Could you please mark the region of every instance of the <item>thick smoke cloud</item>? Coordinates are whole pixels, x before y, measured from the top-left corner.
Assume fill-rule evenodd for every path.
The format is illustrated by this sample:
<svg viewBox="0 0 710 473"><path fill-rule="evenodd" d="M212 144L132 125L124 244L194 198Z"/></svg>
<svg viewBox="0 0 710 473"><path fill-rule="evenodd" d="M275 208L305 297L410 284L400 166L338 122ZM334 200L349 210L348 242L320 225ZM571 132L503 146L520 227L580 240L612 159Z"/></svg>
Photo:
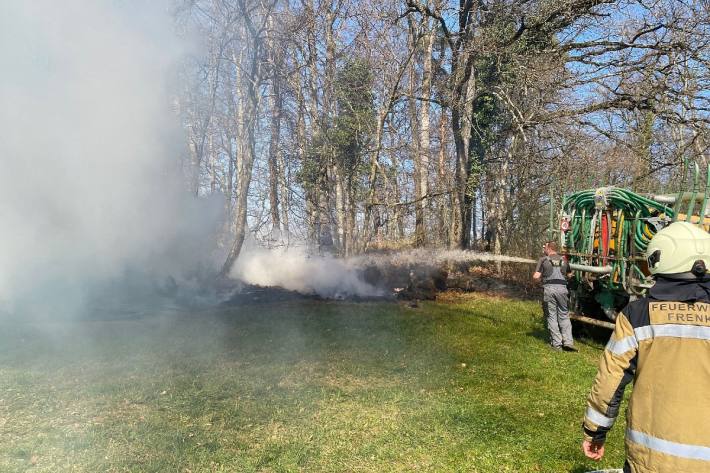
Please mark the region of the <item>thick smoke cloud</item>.
<svg viewBox="0 0 710 473"><path fill-rule="evenodd" d="M149 1L35 0L28 2L4 2L0 3L0 262L0 311L35 313L70 312L86 306L99 294L108 294L125 286L125 281L152 280L158 285L175 280L202 263L209 250L210 231L220 212L220 201L200 202L188 197L182 186L179 159L184 141L171 105L169 82L184 51L172 30L172 23L165 4Z"/></svg>
<svg viewBox="0 0 710 473"><path fill-rule="evenodd" d="M375 297L385 295L384 291L369 284L363 279L361 268L351 260L334 258L329 256L309 256L304 249L298 247L269 249L261 248L250 242L233 267L230 276L248 283L263 286L275 286L307 294L315 294L327 298L337 298L354 296L367 297Z"/></svg>

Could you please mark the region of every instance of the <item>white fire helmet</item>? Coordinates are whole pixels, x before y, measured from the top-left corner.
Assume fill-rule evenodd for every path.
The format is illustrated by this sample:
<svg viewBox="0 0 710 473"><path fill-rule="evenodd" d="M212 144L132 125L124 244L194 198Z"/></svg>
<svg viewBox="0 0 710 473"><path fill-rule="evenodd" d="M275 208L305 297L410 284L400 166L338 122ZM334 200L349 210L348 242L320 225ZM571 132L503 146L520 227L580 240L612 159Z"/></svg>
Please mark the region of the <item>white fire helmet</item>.
<svg viewBox="0 0 710 473"><path fill-rule="evenodd" d="M646 253L649 269L652 274L678 274L691 272L696 262L700 261L704 262L705 268L710 268L710 235L701 228L688 222L675 222L657 232L648 245Z"/></svg>

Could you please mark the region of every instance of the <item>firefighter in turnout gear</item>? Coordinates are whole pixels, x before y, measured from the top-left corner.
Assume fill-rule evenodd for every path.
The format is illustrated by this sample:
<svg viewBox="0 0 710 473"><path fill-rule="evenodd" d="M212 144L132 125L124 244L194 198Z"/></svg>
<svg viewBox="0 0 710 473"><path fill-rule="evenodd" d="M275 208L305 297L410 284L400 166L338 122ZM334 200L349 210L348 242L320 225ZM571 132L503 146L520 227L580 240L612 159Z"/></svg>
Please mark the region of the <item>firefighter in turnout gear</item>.
<svg viewBox="0 0 710 473"><path fill-rule="evenodd" d="M698 227L686 222L676 222L659 231L650 242L646 253L649 269L657 281L645 297L628 304L617 317L614 331L601 357L598 371L588 399L583 426L584 433L583 450L587 457L597 460L603 457L605 436L617 418L626 385L633 380L634 385L626 414L626 462L623 472L644 473L693 473L710 472L710 276L710 235Z"/></svg>
<svg viewBox="0 0 710 473"><path fill-rule="evenodd" d="M572 336L572 327L569 317L567 279L570 273L569 265L565 259L557 253L557 244L551 241L542 246L545 256L539 259L533 277L535 281L542 281L543 287L543 306L546 317L546 322L550 336L550 342L553 349L558 350L576 351Z"/></svg>

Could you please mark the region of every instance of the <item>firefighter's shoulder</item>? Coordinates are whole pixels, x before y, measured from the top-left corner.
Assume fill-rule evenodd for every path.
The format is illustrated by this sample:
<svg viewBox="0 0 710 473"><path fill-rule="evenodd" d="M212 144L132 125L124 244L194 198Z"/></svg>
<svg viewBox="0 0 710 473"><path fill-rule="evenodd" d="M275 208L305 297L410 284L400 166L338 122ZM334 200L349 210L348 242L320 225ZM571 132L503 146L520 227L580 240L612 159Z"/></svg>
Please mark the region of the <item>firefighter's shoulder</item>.
<svg viewBox="0 0 710 473"><path fill-rule="evenodd" d="M645 296L634 301L629 302L621 311L622 313L634 328L641 327L649 324L649 298Z"/></svg>

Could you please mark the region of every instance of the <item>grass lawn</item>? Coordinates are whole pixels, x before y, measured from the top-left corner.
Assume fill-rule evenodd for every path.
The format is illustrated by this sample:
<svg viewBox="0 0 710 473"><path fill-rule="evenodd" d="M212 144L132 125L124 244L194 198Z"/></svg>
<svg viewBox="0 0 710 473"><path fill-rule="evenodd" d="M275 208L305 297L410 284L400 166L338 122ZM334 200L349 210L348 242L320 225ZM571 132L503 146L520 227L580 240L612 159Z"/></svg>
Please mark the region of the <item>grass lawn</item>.
<svg viewBox="0 0 710 473"><path fill-rule="evenodd" d="M470 296L449 297L412 309L394 303L300 302L232 307L201 312L152 315L130 320L58 321L44 324L0 322L0 472L392 472L577 472L621 466L623 462L623 425L616 426L609 440L606 459L599 465L585 459L580 450L582 413L602 344L581 339L579 354L553 352L547 347L538 303Z"/></svg>

